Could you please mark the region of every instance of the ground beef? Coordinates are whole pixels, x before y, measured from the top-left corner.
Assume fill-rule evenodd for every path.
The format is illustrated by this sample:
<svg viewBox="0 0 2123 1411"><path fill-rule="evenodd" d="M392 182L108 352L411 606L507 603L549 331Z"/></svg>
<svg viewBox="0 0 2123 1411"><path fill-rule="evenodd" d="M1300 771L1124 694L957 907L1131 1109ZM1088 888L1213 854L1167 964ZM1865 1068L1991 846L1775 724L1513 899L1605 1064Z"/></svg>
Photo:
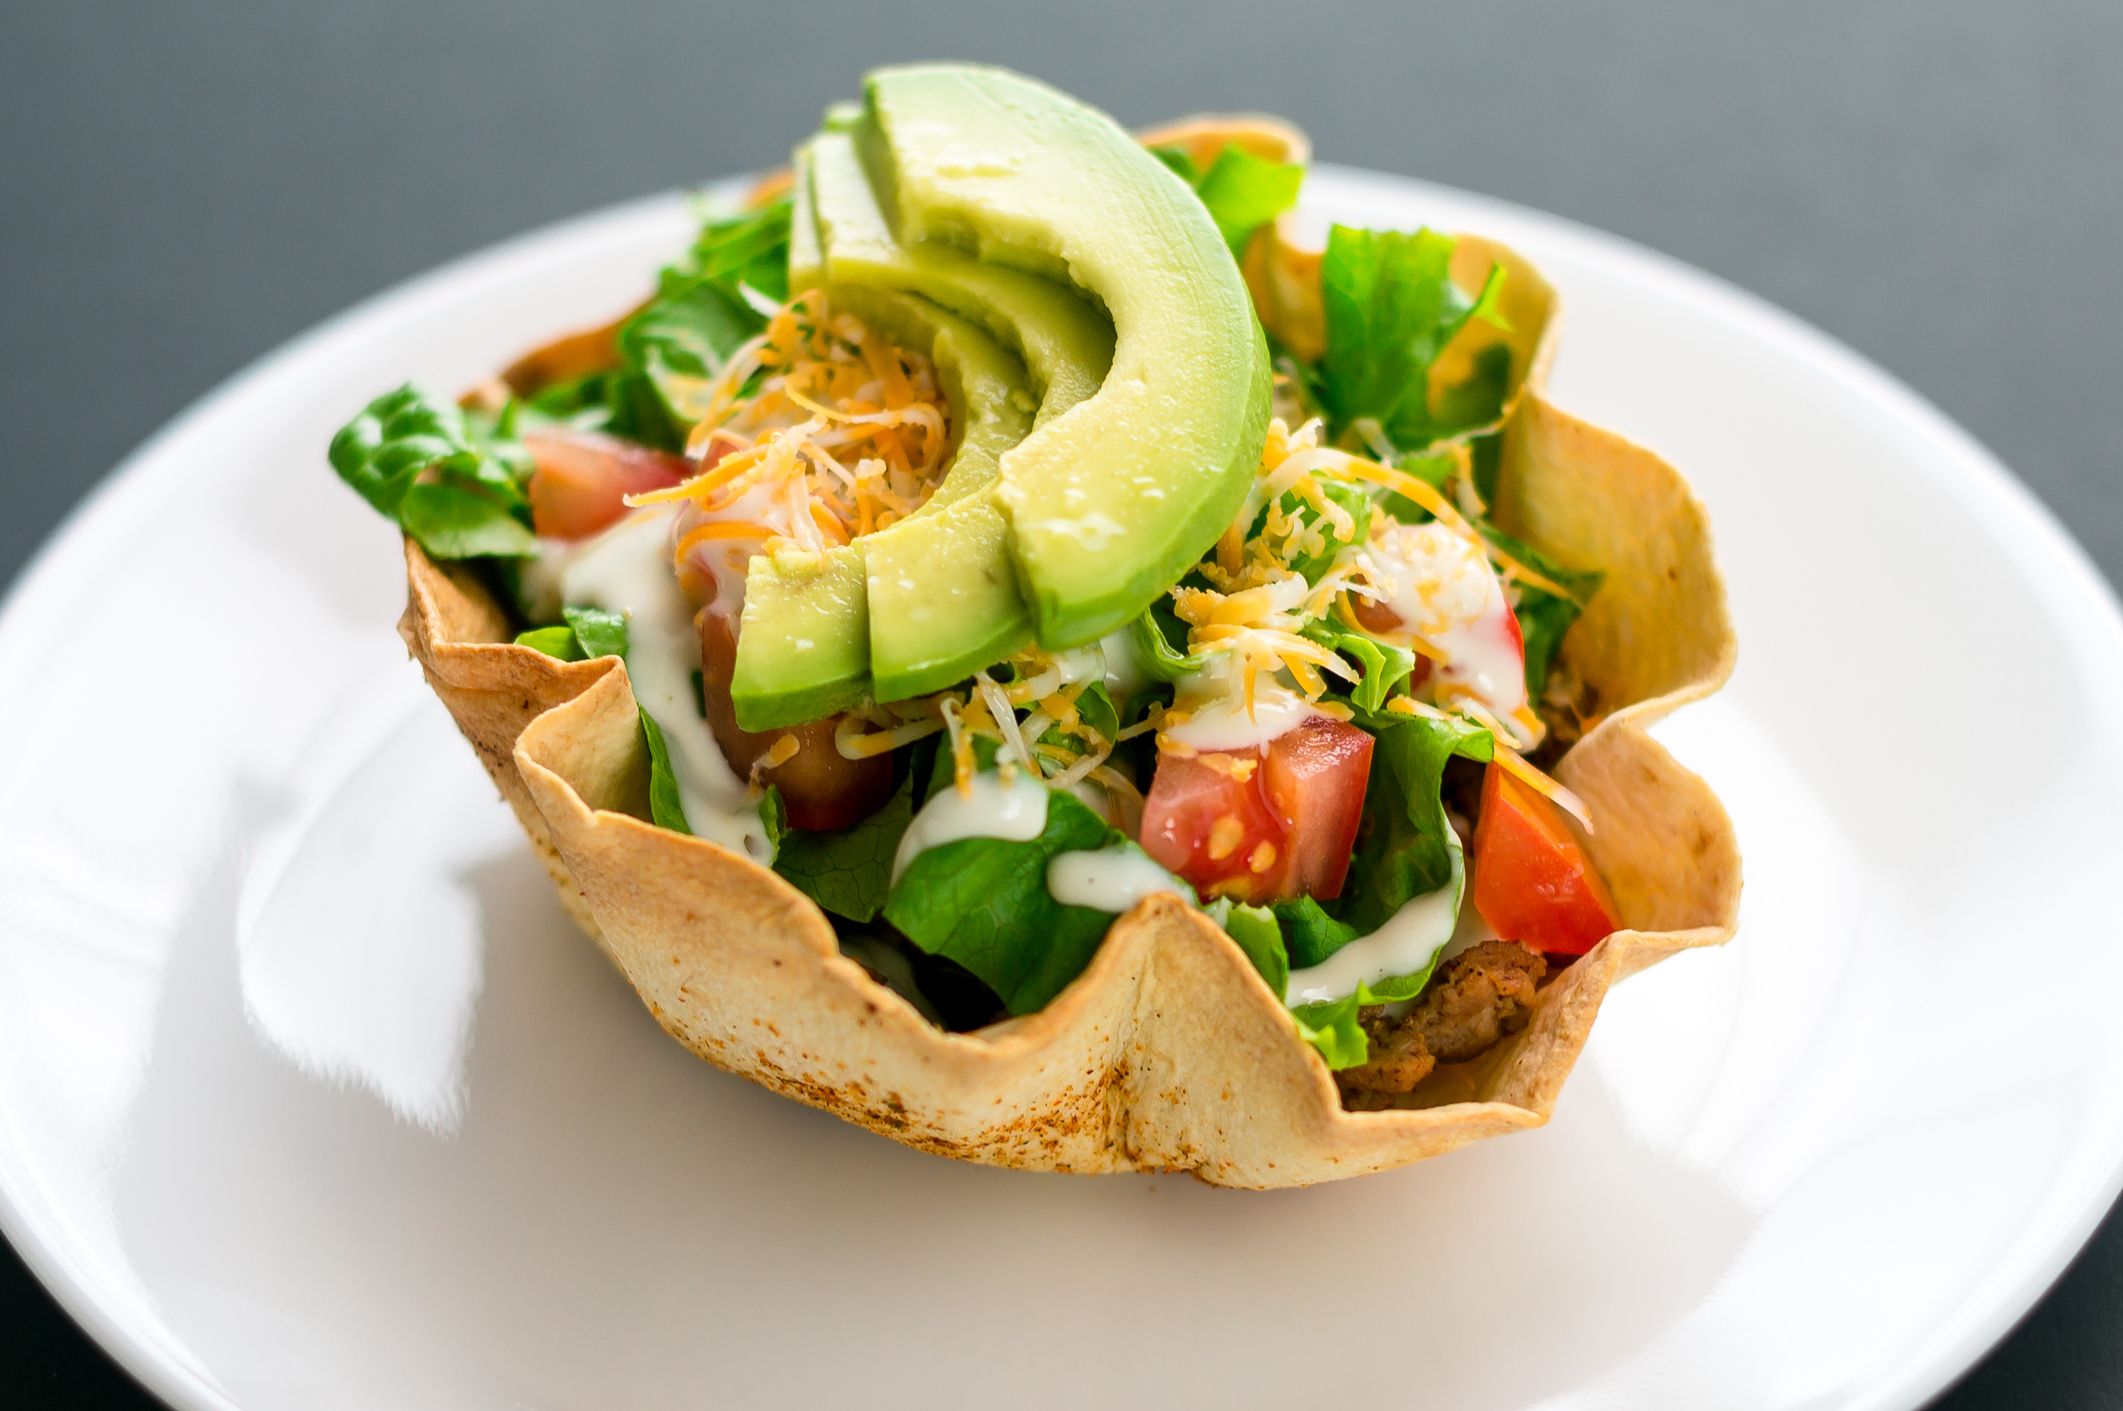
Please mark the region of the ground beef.
<svg viewBox="0 0 2123 1411"><path fill-rule="evenodd" d="M1440 1062L1458 1062L1473 1058L1524 1025L1539 982L1548 970L1543 957L1518 942L1485 941L1446 961L1422 996L1403 1015L1391 1016L1383 1006L1366 1009L1359 1016L1370 1043L1370 1062L1336 1074L1345 1095L1392 1095L1410 1092Z"/></svg>

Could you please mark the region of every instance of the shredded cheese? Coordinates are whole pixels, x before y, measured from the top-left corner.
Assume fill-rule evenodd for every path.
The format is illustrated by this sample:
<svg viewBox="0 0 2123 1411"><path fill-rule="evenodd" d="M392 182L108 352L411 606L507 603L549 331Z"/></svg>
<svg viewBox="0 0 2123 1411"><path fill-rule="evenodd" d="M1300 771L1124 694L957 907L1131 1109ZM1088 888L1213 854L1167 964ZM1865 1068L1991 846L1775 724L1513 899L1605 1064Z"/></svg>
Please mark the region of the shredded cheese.
<svg viewBox="0 0 2123 1411"><path fill-rule="evenodd" d="M694 560L714 540L750 541L754 552L773 551L781 540L815 553L888 526L918 509L940 480L952 447L947 404L936 370L924 355L894 345L853 317L833 310L823 292L809 289L775 310L762 333L739 348L716 376L696 384L676 383L683 411L696 416L685 449L700 471L678 485L629 497L628 505L686 504L674 553L681 575L713 572L717 565Z"/></svg>

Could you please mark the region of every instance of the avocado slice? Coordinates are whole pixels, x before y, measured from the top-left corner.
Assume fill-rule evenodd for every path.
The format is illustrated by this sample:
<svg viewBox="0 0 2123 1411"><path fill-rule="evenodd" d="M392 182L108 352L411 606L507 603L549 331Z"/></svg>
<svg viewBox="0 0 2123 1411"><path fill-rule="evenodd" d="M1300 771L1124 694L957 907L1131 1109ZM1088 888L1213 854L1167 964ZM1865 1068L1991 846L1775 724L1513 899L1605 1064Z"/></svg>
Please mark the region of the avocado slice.
<svg viewBox="0 0 2123 1411"><path fill-rule="evenodd" d="M1039 399L1032 424L1043 422L1095 394L1110 366L1114 334L1102 314L1060 285L1016 270L987 266L948 246L900 246L879 206L853 142L845 132L827 131L809 143L803 164L827 278L839 298L866 288L915 292L977 322L1021 355ZM1026 645L1033 638L1031 619L1022 603L996 474L983 483L956 471L937 492L942 512L918 517L866 542L872 693L882 702L938 691Z"/></svg>
<svg viewBox="0 0 2123 1411"><path fill-rule="evenodd" d="M1073 284L1104 306L1116 331L1112 366L1097 394L1046 421L1004 457L998 498L1009 523L1013 557L1042 644L1056 650L1095 640L1132 619L1199 560L1237 512L1253 478L1269 412L1271 365L1242 277L1210 218L1185 185L1106 116L1050 88L1007 71L964 64L879 69L866 79L864 115L852 134L901 245L928 241L968 250L983 264L1007 266Z"/></svg>
<svg viewBox="0 0 2123 1411"><path fill-rule="evenodd" d="M825 281L824 262L813 205L810 149L808 144L796 151L792 160L792 176L789 256L788 260L789 290L792 295L823 286Z"/></svg>
<svg viewBox="0 0 2123 1411"><path fill-rule="evenodd" d="M958 440L938 489L912 516L853 543L816 554L795 550L755 556L746 573L746 598L731 689L738 724L753 732L802 723L855 705L871 694L867 555L927 519L950 511L955 500L947 490L960 479L976 489L993 485L1001 452L1019 442L1030 428L1030 396L1024 369L1016 357L971 323L917 297L879 290L838 292L836 301L886 338L929 353L937 368ZM1004 623L1024 618L1012 583L1005 611L986 603L989 615ZM979 599L976 583L965 591Z"/></svg>
<svg viewBox="0 0 2123 1411"><path fill-rule="evenodd" d="M1114 334L1110 320L1064 285L1015 270L985 264L952 247L933 244L903 246L895 236L849 131L826 131L809 143L801 166L809 184L807 206L816 222L815 240L824 253L826 275L832 282L915 292L979 324L1022 357L1040 397L1037 421L1045 421L1093 395L1106 378L1113 357Z"/></svg>

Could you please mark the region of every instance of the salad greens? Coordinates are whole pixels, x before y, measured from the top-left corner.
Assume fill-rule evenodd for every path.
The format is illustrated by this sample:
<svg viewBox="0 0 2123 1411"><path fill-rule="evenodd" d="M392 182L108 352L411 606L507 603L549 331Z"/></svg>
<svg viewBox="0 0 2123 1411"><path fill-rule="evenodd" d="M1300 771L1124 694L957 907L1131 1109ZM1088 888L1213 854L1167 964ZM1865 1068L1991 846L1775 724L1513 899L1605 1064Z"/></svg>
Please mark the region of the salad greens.
<svg viewBox="0 0 2123 1411"><path fill-rule="evenodd" d="M1193 188L1235 256L1242 256L1254 233L1295 204L1304 175L1303 165L1260 158L1235 145L1226 145L1206 170L1198 168L1185 149L1174 145L1155 149L1155 155Z"/></svg>
<svg viewBox="0 0 2123 1411"><path fill-rule="evenodd" d="M968 838L924 850L911 859L882 909L885 918L922 949L954 960L989 985L1011 1014L1028 1014L1042 1007L1082 971L1103 938L1113 918L1106 912L1056 903L1047 886L1047 865L1064 852L1134 844L1073 795L1050 789L1045 827L1036 838L1023 842L991 838Z"/></svg>
<svg viewBox="0 0 2123 1411"><path fill-rule="evenodd" d="M373 400L334 436L327 456L339 477L437 559L522 556L534 546L525 487L529 474L528 458L501 426L406 384Z"/></svg>
<svg viewBox="0 0 2123 1411"><path fill-rule="evenodd" d="M657 295L620 325L616 338L619 366L539 392L531 405L544 415L601 430L665 450L680 450L693 420L686 412L689 392L720 371L731 354L764 327L769 312L786 299L790 203L784 199L756 211L706 218L687 254L659 274Z"/></svg>
<svg viewBox="0 0 2123 1411"><path fill-rule="evenodd" d="M1378 929L1404 902L1450 884L1455 868L1451 854L1458 847L1442 804L1441 790L1445 765L1454 755L1485 763L1494 756L1491 732L1462 718L1417 717L1388 717L1376 722L1374 752L1357 851L1341 896L1330 904L1334 917L1358 936Z"/></svg>
<svg viewBox="0 0 2123 1411"><path fill-rule="evenodd" d="M1503 278L1501 266L1493 268L1479 293L1471 300L1452 279L1450 269L1456 240L1429 229L1412 232L1362 230L1332 226L1320 269L1326 345L1316 371L1315 391L1336 433L1361 419L1374 423L1393 447L1416 453L1449 436L1476 429L1502 414L1501 385L1494 396L1441 416L1433 405L1429 373L1446 346L1474 318L1500 322L1497 301Z"/></svg>
<svg viewBox="0 0 2123 1411"><path fill-rule="evenodd" d="M672 831L690 835L692 831L688 824L663 732L646 710L638 712L651 764L649 795L653 823Z"/></svg>
<svg viewBox="0 0 2123 1411"><path fill-rule="evenodd" d="M893 861L900 841L918 806L914 785L925 773L918 759L905 772L896 789L880 809L850 828L829 832L790 831L782 838L773 869L829 912L853 922L869 923L882 911L891 888Z"/></svg>
<svg viewBox="0 0 2123 1411"><path fill-rule="evenodd" d="M624 615L594 608L570 606L563 609L564 623L525 631L515 641L567 662L607 656L626 657L629 645L628 621ZM639 710L639 722L650 761L649 796L653 823L679 833L691 835L663 731L646 710Z"/></svg>

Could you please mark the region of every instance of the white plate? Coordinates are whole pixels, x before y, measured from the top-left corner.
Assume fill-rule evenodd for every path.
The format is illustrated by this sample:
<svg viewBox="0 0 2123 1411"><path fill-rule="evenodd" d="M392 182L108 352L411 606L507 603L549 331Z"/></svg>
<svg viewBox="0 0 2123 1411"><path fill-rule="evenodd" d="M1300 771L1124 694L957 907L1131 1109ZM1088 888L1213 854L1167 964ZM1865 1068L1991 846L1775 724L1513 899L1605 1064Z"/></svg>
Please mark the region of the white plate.
<svg viewBox="0 0 2123 1411"><path fill-rule="evenodd" d="M1394 1174L1273 1196L1218 1192L1179 1178L1063 1178L988 1171L915 1154L713 1071L672 1044L562 915L512 822L390 631L402 597L393 533L328 475L322 448L344 415L402 377L458 386L544 335L623 308L687 231L676 198L628 206L513 243L387 295L279 352L194 409L130 460L37 562L0 617L0 736L11 752L0 808L0 1225L75 1315L148 1385L182 1408L661 1408L685 1405L1289 1405L1350 1395L1469 1411L1518 1406L1913 1407L1967 1365L2023 1311L2087 1234L2123 1179L2123 1056L2103 1015L2123 760L2123 621L2083 556L1990 457L1907 391L1819 334L1695 272L1555 219L1429 186L1324 170L1312 199L1342 218L1480 230L1521 246L1566 295L1557 398L1675 459L1710 502L1742 636L1742 671L1722 698L1682 712L1665 737L1721 790L1738 821L1750 877L1741 938L1724 951L1681 956L1615 994L1550 1126Z"/></svg>

